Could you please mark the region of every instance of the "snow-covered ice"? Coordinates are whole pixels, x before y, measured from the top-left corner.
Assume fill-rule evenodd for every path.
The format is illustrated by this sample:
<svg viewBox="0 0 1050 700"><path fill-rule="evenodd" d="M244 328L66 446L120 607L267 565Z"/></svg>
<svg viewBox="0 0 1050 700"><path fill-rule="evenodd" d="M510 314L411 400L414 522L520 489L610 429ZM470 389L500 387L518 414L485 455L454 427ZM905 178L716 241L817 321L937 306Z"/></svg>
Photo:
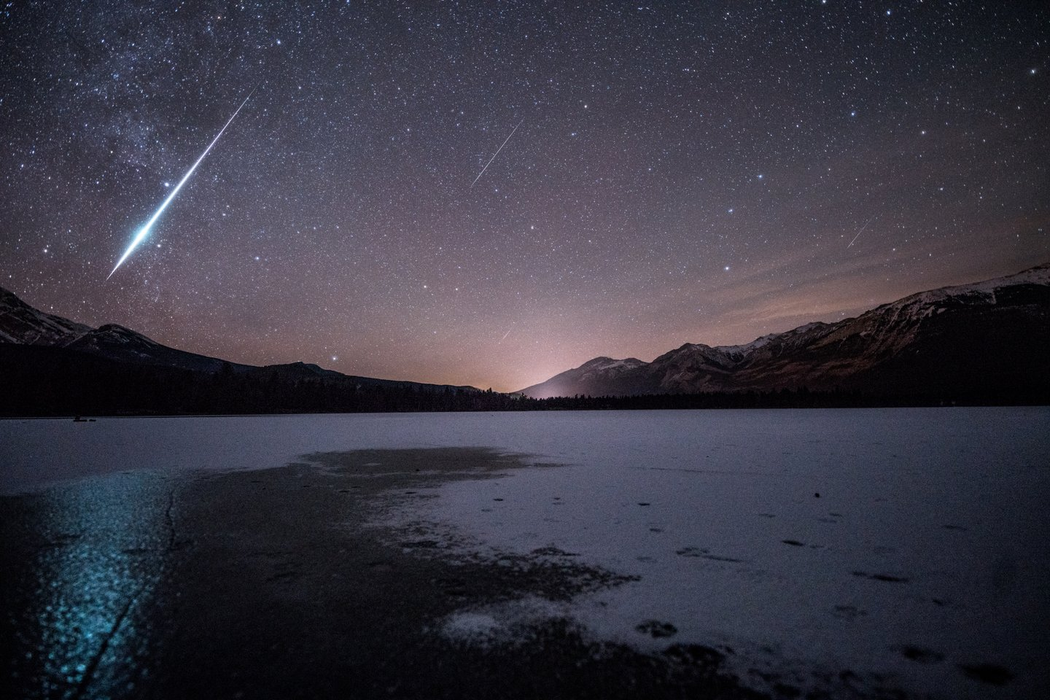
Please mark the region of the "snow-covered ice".
<svg viewBox="0 0 1050 700"><path fill-rule="evenodd" d="M562 464L561 468L520 470L492 480L449 482L387 517L433 523L435 531L452 531L466 554L569 552L574 563L596 565L638 580L558 604L594 637L654 649L674 643L697 643L734 650L730 661L746 681L764 683L752 669L804 687L887 687L947 697L1033 697L1050 684L1050 593L1050 522L1050 408L956 408L924 409L348 415L216 418L104 419L88 424L48 420L0 421L0 491L11 493L66 479L130 469L237 469L279 466L311 452L376 448L479 446L532 455L536 462ZM532 608L549 617L550 608L532 603L500 609L464 610L445 622L450 636L497 638ZM1013 677L1001 686L973 679L1003 680L1002 671Z"/></svg>
<svg viewBox="0 0 1050 700"><path fill-rule="evenodd" d="M599 565L640 580L576 599L571 614L596 637L653 649L684 641L733 648L738 672L763 686L754 669L799 686L843 691L854 683L953 697L1030 697L1047 685L1050 642L1050 556L1047 505L1050 500L1050 411L1039 408L626 413L541 416L529 442L508 434L499 445L566 463L566 468L521 471L493 481L452 483L401 517L442 523L476 544L474 550L523 554L547 548L578 554L572 561ZM1015 677L999 688L969 678L962 668L991 677L1002 668ZM668 623L675 634L654 636L645 621ZM864 680L838 678L846 668Z"/></svg>
<svg viewBox="0 0 1050 700"><path fill-rule="evenodd" d="M454 613L442 622L440 633L451 639L481 647L489 647L496 644L509 645L520 644L527 635L527 626L540 622L571 617L572 611L568 604L550 601L536 596L527 597L487 606L481 608Z"/></svg>

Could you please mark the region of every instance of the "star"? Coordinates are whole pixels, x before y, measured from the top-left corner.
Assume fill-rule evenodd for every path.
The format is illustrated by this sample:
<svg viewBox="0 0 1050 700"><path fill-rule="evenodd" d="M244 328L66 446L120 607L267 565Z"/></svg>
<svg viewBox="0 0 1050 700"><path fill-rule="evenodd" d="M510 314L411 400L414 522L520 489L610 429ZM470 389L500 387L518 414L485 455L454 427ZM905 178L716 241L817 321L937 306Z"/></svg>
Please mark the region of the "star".
<svg viewBox="0 0 1050 700"><path fill-rule="evenodd" d="M0 75L0 97L19 106L17 119L0 120L0 280L15 293L82 322L118 323L160 340L177 338L181 349L249 364L331 358L347 371L515 390L614 351L651 361L679 341L733 344L952 282L996 276L1050 260L1050 237L1035 231L1050 215L1041 145L1050 141L1040 84L1048 10L1022 3L975 4L964 12L947 2L906 13L893 2L858 14L843 3L657 4L627 13L607 0L561 7L553 15L534 4L431 3L398 13L365 3L321 3L307 11L230 4L220 18L206 7L96 0L90 12L12 12L5 17L4 40L32 60L7 61ZM257 93L157 223L152 236L105 286L100 280L245 94L258 85ZM699 327L681 301L709 296ZM521 126L473 187L468 186L519 122ZM821 309L822 318L792 318L787 309ZM845 253L864 221L873 222ZM763 27L779 27L773 45Z"/></svg>

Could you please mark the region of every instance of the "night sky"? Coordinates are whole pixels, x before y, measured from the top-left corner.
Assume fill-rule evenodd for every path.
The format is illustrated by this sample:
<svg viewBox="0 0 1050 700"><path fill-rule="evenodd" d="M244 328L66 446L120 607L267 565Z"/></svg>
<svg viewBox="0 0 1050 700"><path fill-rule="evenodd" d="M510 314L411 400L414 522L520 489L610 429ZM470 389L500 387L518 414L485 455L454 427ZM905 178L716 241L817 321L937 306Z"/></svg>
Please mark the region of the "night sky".
<svg viewBox="0 0 1050 700"><path fill-rule="evenodd" d="M352 374L516 390L600 355L648 360L685 342L733 344L816 320L835 320L916 291L1016 272L1050 258L1050 4L1013 2L784 2L462 2L229 3L217 2L10 2L0 18L0 284L34 306L92 325L117 322L180 349L257 365L300 360ZM254 88L250 99L135 252L106 280L131 240Z"/></svg>

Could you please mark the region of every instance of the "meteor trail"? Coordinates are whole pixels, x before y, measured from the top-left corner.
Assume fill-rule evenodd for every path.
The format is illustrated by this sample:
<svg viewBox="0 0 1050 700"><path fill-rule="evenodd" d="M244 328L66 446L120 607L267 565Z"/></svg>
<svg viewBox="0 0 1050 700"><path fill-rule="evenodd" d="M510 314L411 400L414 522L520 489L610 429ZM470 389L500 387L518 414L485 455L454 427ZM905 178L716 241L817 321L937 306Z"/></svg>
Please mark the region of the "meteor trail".
<svg viewBox="0 0 1050 700"><path fill-rule="evenodd" d="M524 120L523 118L513 129L508 136L479 173L471 185L471 189L484 173L502 149L514 134Z"/></svg>
<svg viewBox="0 0 1050 700"><path fill-rule="evenodd" d="M189 169L180 181L148 221L137 233L107 278L108 280L147 236L151 228L191 176L244 106L254 93L253 89L214 138L197 160Z"/></svg>
<svg viewBox="0 0 1050 700"><path fill-rule="evenodd" d="M847 248L851 247L871 222L874 218L873 216L863 225L852 240L847 246Z"/></svg>

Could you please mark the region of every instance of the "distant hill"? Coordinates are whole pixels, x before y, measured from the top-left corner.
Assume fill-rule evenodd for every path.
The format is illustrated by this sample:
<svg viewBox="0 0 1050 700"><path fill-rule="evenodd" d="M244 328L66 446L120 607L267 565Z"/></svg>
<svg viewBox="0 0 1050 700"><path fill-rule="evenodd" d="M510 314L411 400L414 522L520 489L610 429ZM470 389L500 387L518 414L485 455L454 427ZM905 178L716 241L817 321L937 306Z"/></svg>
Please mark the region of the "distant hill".
<svg viewBox="0 0 1050 700"><path fill-rule="evenodd" d="M468 396L481 397L486 393L469 386L438 385L346 375L303 362L259 367L235 363L168 347L130 329L112 323L95 328L35 309L7 290L0 288L0 415L48 415L76 413L180 413L389 410L456 410L486 403L466 400Z"/></svg>
<svg viewBox="0 0 1050 700"><path fill-rule="evenodd" d="M811 323L786 332L764 336L744 345L715 347L688 343L649 362L629 358L621 361L602 356L519 392L534 399L562 396L627 396L724 392L772 392L781 390L854 391L883 396L930 397L945 394L991 396L1050 394L1050 263L1006 277L923 292L875 308L859 316L834 323Z"/></svg>

